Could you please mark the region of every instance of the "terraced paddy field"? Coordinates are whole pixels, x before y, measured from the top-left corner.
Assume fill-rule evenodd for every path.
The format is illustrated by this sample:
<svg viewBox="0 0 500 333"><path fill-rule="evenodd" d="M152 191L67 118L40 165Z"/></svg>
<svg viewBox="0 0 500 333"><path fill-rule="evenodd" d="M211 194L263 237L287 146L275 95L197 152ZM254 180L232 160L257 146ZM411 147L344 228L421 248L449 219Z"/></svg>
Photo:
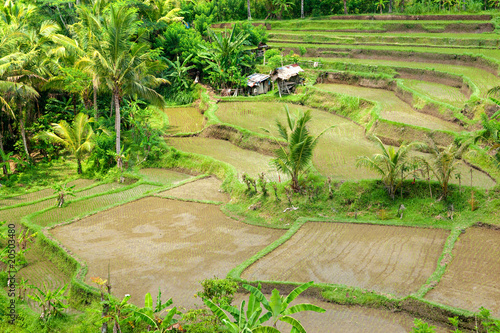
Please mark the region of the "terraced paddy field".
<svg viewBox="0 0 500 333"><path fill-rule="evenodd" d="M410 34L406 33L372 33L368 34L362 33L311 31L300 31L277 30L270 31L269 38L271 42L288 41L307 43L325 43L340 44L361 45L412 46L429 47L434 46L454 48L468 48L493 49L499 47L498 35L493 33L473 33L469 34L465 33L461 33L459 37L455 34L445 33L414 33Z"/></svg>
<svg viewBox="0 0 500 333"><path fill-rule="evenodd" d="M63 287L66 284L70 283L71 279L71 275L62 271L43 255L43 250L39 245L35 243L26 254L26 258L28 265L18 271L17 276L19 280L23 279L27 280L27 284L36 286L43 290L44 290L44 282L48 288L52 290Z"/></svg>
<svg viewBox="0 0 500 333"><path fill-rule="evenodd" d="M335 179L348 179L375 178L376 174L368 171L355 168L355 160L357 156L374 154L377 149L373 143L365 138L363 128L348 120L327 112L298 105L288 104L289 110L294 114L299 111L311 110L312 119L309 126L310 133L317 135L330 126L336 127L329 130L320 138L313 157L313 164L318 171ZM221 121L242 127L258 133L265 133L261 128L269 129L273 135L278 135L275 124L277 119L286 124L286 115L284 109L284 104L275 102L253 102L235 103L221 103L216 113Z"/></svg>
<svg viewBox="0 0 500 333"><path fill-rule="evenodd" d="M32 201L36 201L41 200L48 197L54 196L54 191L51 187L47 189L44 189L39 191L31 192L26 194L10 197L0 199L0 208L3 208L9 206L28 203ZM84 179L77 179L79 180L72 181L67 184L67 186L75 186L73 190L76 191L92 185L95 181Z"/></svg>
<svg viewBox="0 0 500 333"><path fill-rule="evenodd" d="M308 311L294 314L293 317L299 320L307 332L336 333L354 332L363 333L373 332L376 333L398 332L402 333L411 332L414 318L406 313L400 312L394 312L382 309L367 308L355 306L344 306L332 303L321 301L315 298L304 296L299 296L290 304L294 305L298 303L310 303L321 307L327 311L324 313L319 313ZM248 295L237 294L233 303L239 306L242 300L248 299ZM450 332L445 327L434 324L437 333L441 333ZM278 328L285 332L289 330L290 326L278 321ZM265 295L268 300L270 295Z"/></svg>
<svg viewBox="0 0 500 333"><path fill-rule="evenodd" d="M493 230L485 228L474 227L466 230L465 234L461 235L453 250L453 258L439 284L426 295L427 299L452 306L477 312L481 306L491 310L492 316L500 318L500 230Z"/></svg>
<svg viewBox="0 0 500 333"><path fill-rule="evenodd" d="M188 183L178 187L162 192L158 194L160 196L171 197L183 199L194 200L204 200L220 202L227 202L231 199L229 195L221 192L220 189L222 182L214 177L209 177Z"/></svg>
<svg viewBox="0 0 500 333"><path fill-rule="evenodd" d="M233 165L238 171L239 175L246 173L256 178L259 173L265 172L269 179L278 179L278 175L275 170L275 168L270 166L269 162L271 161L272 157L260 154L253 151L240 148L227 141L209 138L193 137L185 137L181 138L169 138L167 144L183 151L209 156L217 160Z"/></svg>
<svg viewBox="0 0 500 333"><path fill-rule="evenodd" d="M114 294L121 298L124 294L132 295L131 301L138 305L143 303L146 292L156 293L160 287L163 294L173 298L176 306L190 307L197 301L192 297L199 288L198 281L215 276L223 277L236 265L249 258L255 253L280 237L284 231L247 225L231 219L224 215L216 205L185 202L154 197L149 197L96 214L68 225L60 226L50 230L51 234L65 246L86 262L89 269L85 280L90 283L90 277L98 276L105 277L110 263Z"/></svg>
<svg viewBox="0 0 500 333"><path fill-rule="evenodd" d="M496 86L500 85L500 78L489 72L483 69L458 65L415 61L411 59L404 59L406 60L392 58L390 59L381 59L380 57L377 59L357 59L333 58L323 59L324 64L324 68L328 68L329 64L341 63L358 64L364 64L374 66L403 67L425 69L433 69L437 71L443 71L458 75L463 75L469 78L478 86L481 97L486 97L487 91ZM319 58L306 58L304 59L316 61ZM430 92L426 92L428 95Z"/></svg>
<svg viewBox="0 0 500 333"><path fill-rule="evenodd" d="M309 282L340 284L401 296L406 296L418 290L436 269L437 262L449 233L445 230L360 224L336 223L314 223L305 223L287 242L250 266L243 272L242 277L247 280Z"/></svg>
<svg viewBox="0 0 500 333"><path fill-rule="evenodd" d="M320 89L337 93L345 94L353 96L357 96L362 98L380 103L382 108L380 114L381 118L393 121L435 130L460 131L464 129L457 124L443 120L433 116L415 111L411 106L397 97L394 92L382 89L371 88L355 86L344 84L336 84L318 84L314 86Z"/></svg>
<svg viewBox="0 0 500 333"><path fill-rule="evenodd" d="M174 184L191 177L191 175L166 169L152 168L143 168L138 172L143 176L144 176L146 180L153 182L158 182L164 184Z"/></svg>
<svg viewBox="0 0 500 333"><path fill-rule="evenodd" d="M55 207L57 202L55 198L52 198L32 204L26 205L20 207L8 208L5 210L0 211L3 219L4 219L9 223L19 223L22 217L36 212L50 207ZM66 202L70 202L73 200L96 194L123 188L124 185L119 184L115 183L110 183L96 186L80 192L74 192L75 196L69 196L66 200Z"/></svg>
<svg viewBox="0 0 500 333"><path fill-rule="evenodd" d="M423 81L417 80L405 79L403 81L406 86L422 94L429 96L435 100L449 104L459 108L463 107L465 102L469 99L461 92L459 88L451 87L443 84L432 82Z"/></svg>
<svg viewBox="0 0 500 333"><path fill-rule="evenodd" d="M163 109L168 118L169 129L169 133L173 134L178 133L196 132L202 130L205 122L202 114L198 108L190 107L172 107L168 108Z"/></svg>
<svg viewBox="0 0 500 333"><path fill-rule="evenodd" d="M127 190L95 197L85 200L70 203L70 204L62 208L55 208L44 212L34 217L31 221L35 224L45 227L55 225L73 218L98 210L125 200L132 200L149 192L155 190L158 186L142 184L134 187Z"/></svg>

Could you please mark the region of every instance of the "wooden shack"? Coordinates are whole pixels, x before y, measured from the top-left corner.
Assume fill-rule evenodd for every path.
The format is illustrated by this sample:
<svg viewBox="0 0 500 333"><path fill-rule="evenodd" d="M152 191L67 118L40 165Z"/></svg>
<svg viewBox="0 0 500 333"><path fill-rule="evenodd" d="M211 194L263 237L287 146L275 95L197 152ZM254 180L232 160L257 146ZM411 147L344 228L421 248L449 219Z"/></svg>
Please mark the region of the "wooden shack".
<svg viewBox="0 0 500 333"><path fill-rule="evenodd" d="M297 85L303 83L304 79L299 76L299 73L305 71L297 64L293 64L291 65L284 66L275 69L271 77L273 82L277 80L280 97L282 95L292 94L295 90Z"/></svg>
<svg viewBox="0 0 500 333"><path fill-rule="evenodd" d="M267 93L270 90L271 86L270 75L263 74L257 73L255 73L247 77L247 93L254 96Z"/></svg>

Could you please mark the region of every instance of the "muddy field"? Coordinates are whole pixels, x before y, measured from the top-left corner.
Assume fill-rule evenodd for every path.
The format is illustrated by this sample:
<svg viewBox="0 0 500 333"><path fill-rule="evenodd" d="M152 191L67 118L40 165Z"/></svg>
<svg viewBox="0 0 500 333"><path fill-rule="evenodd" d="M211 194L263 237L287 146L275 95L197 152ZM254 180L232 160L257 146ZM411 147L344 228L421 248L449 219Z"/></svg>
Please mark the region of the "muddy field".
<svg viewBox="0 0 500 333"><path fill-rule="evenodd" d="M110 262L113 293L120 298L125 294L131 294L133 303L142 305L146 292L156 293L160 287L165 297L172 297L176 306L190 307L197 301L192 295L201 288L198 281L216 276L225 277L231 268L247 259L282 235L283 231L247 225L233 220L224 215L215 205L184 202L154 197L148 197L89 217L77 222L54 229L50 232L68 248L89 265L86 281L91 284L90 277L106 277L108 264Z"/></svg>
<svg viewBox="0 0 500 333"><path fill-rule="evenodd" d="M169 133L173 134L178 133L197 132L203 129L204 123L204 118L201 112L197 108L187 107L175 107L171 108L166 108L162 110L167 114L169 125Z"/></svg>
<svg viewBox="0 0 500 333"><path fill-rule="evenodd" d="M434 271L448 234L445 230L435 229L413 228L361 224L325 223L307 223L289 240L268 255L256 262L243 272L242 278L249 280L264 280L306 282L311 280L317 282L349 285L399 296L404 296L416 291Z"/></svg>
<svg viewBox="0 0 500 333"><path fill-rule="evenodd" d="M317 135L330 126L336 127L327 131L320 139L313 156L313 164L320 173L330 176L334 179L355 179L376 178L376 174L369 171L356 168L355 161L358 156L365 155L370 155L377 152L374 144L365 138L363 128L344 118L319 110L291 104L287 106L293 115L298 111L304 112L311 109L312 118L309 127L312 134ZM249 129L255 132L264 133L261 128L269 129L273 135L277 135L276 120L286 123L286 115L283 103L276 103L252 102L250 103L226 103L220 104L217 114L221 121Z"/></svg>
<svg viewBox="0 0 500 333"><path fill-rule="evenodd" d="M461 235L453 251L453 258L439 284L427 294L426 298L444 304L477 312L481 306L489 309L494 317L500 318L500 231L474 227L466 230L465 234Z"/></svg>
<svg viewBox="0 0 500 333"><path fill-rule="evenodd" d="M191 182L186 184L158 194L160 196L165 196L179 198L183 199L198 200L203 200L224 202L228 202L230 198L229 194L222 193L220 190L222 183L221 181L214 177L210 177Z"/></svg>

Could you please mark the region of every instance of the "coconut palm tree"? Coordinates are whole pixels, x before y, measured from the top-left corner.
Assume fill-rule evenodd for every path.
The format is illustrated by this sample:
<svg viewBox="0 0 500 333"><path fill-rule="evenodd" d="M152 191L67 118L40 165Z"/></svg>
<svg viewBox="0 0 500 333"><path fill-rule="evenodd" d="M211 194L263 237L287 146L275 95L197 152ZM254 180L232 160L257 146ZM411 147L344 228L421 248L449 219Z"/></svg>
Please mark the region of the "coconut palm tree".
<svg viewBox="0 0 500 333"><path fill-rule="evenodd" d="M79 113L75 118L72 125L70 125L64 120L57 124L55 123L51 124L54 133L49 131L38 134L35 138L40 139L44 139L63 145L77 160L78 170L78 174L82 174L82 167L81 162L85 155L91 152L94 145L93 139L94 137L94 132L90 124L94 120L83 113Z"/></svg>
<svg viewBox="0 0 500 333"><path fill-rule="evenodd" d="M467 141L460 143L455 142L444 148L439 148L431 138L430 143L430 152L433 158L430 162L432 172L437 179L441 186L442 192L442 196L445 200L449 193L449 182L456 169L460 162L459 160L469 147L471 142Z"/></svg>
<svg viewBox="0 0 500 333"><path fill-rule="evenodd" d="M250 0L247 0L247 8L248 16L248 20L251 20L252 19L251 16L250 4Z"/></svg>
<svg viewBox="0 0 500 333"><path fill-rule="evenodd" d="M363 156L357 158L356 167L365 167L375 171L382 176L382 181L387 189L388 193L394 201L396 191L402 183L405 176L404 173L410 158L409 153L413 150L425 147L425 144L418 142L413 142L409 144L403 144L397 150L392 145L387 149L378 137L372 136L382 152L379 154L375 154L371 157Z"/></svg>
<svg viewBox="0 0 500 333"><path fill-rule="evenodd" d="M276 140L280 147L275 153L277 157L271 161L276 166L277 170L289 175L292 181L291 187L296 192L300 191L299 181L299 177L308 170L311 165L313 151L320 137L329 129L333 128L333 126L327 128L316 137L310 135L306 125L312 118L309 110L303 114L299 114L295 117L291 116L287 104L285 106L288 127L277 120L277 125L279 136L287 142L285 146L282 141ZM263 129L269 133L270 131Z"/></svg>
<svg viewBox="0 0 500 333"><path fill-rule="evenodd" d="M112 94L112 99L115 109L115 122L117 165L120 169L123 164L121 156L121 125L120 102L124 96L138 96L158 105L162 105L164 101L162 96L153 89L163 83L167 83L167 80L155 77L152 73L161 71L164 67L160 62L153 59L154 55L149 46L143 39L141 35L137 36L139 22L134 9L125 6L117 7L112 4L103 24L102 39L94 48L91 58L87 56L82 58L78 62L83 68L88 67L96 72Z"/></svg>

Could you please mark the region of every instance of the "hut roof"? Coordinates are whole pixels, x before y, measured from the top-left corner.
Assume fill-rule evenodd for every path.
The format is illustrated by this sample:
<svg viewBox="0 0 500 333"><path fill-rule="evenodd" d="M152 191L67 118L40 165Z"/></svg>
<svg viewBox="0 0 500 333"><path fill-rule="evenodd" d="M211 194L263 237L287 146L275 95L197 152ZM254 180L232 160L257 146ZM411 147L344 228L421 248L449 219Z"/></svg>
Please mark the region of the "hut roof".
<svg viewBox="0 0 500 333"><path fill-rule="evenodd" d="M277 68L273 76L273 80L277 78L276 77L283 80L287 80L301 72L305 71L297 64L291 64L293 65L289 65Z"/></svg>
<svg viewBox="0 0 500 333"><path fill-rule="evenodd" d="M254 87L255 85L256 84L261 82L269 78L271 76L269 75L257 73L255 73L247 77L247 85L250 87Z"/></svg>

